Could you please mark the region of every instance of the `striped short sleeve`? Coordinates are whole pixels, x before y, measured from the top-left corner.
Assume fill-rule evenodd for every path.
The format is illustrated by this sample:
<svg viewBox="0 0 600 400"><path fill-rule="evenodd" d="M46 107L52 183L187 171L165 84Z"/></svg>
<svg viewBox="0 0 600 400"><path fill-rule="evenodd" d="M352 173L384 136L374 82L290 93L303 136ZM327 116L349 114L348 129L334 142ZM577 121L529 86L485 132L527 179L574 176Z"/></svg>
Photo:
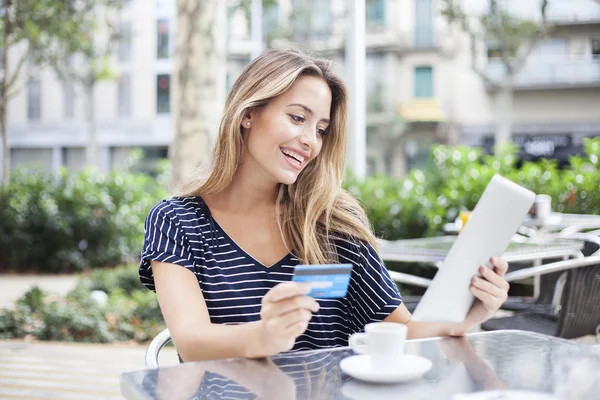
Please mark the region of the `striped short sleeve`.
<svg viewBox="0 0 600 400"><path fill-rule="evenodd" d="M380 322L392 313L402 302L402 298L395 283L391 278L377 251L367 242L361 241L356 248L358 258L352 272L350 284L348 291L348 302L351 315L350 322L356 331L361 331L367 323Z"/></svg>
<svg viewBox="0 0 600 400"><path fill-rule="evenodd" d="M151 271L151 261L157 261L175 264L185 267L194 271L195 267L189 242L185 236L176 214L169 202L163 201L151 209L145 221L145 234L139 270L140 279L145 286L151 290L155 290L153 275Z"/></svg>

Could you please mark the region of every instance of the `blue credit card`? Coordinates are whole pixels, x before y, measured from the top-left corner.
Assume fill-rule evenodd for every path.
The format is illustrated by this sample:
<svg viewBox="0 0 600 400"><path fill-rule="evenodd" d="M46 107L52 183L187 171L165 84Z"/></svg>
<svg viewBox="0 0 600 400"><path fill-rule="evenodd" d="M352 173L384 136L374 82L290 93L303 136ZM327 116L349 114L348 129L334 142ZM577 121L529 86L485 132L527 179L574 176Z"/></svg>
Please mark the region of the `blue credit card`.
<svg viewBox="0 0 600 400"><path fill-rule="evenodd" d="M298 282L308 283L312 288L311 292L307 295L317 298L340 298L345 297L348 287L350 279L350 275L352 270L352 264L321 264L317 265L297 265L294 270L294 275L291 281Z"/></svg>

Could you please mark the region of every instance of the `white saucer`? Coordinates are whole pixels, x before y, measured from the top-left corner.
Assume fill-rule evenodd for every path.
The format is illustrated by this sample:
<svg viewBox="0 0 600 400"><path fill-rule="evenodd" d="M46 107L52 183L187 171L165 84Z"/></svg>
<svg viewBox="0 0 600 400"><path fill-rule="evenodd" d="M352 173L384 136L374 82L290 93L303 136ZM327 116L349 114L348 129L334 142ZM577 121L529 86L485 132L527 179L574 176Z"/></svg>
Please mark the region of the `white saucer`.
<svg viewBox="0 0 600 400"><path fill-rule="evenodd" d="M355 355L343 359L340 363L340 367L343 372L356 379L369 382L382 383L392 383L409 381L420 377L428 371L432 366L432 362L426 358L413 355L404 355L402 361L399 366L388 371L376 371L373 367L372 358L368 355Z"/></svg>
<svg viewBox="0 0 600 400"><path fill-rule="evenodd" d="M493 391L486 391L474 393L456 394L452 397L452 400L559 400L555 397L548 393L530 391L512 390L495 390Z"/></svg>

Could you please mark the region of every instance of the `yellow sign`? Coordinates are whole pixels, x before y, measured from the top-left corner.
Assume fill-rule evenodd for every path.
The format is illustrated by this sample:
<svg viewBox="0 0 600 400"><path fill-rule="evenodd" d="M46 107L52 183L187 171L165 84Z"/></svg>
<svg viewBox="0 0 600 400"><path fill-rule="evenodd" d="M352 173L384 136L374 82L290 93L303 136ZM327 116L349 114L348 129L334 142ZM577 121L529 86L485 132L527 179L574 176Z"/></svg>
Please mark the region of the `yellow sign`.
<svg viewBox="0 0 600 400"><path fill-rule="evenodd" d="M439 122L443 120L443 117L437 100L430 98L426 99L415 99L398 106L398 111L402 118L408 122Z"/></svg>

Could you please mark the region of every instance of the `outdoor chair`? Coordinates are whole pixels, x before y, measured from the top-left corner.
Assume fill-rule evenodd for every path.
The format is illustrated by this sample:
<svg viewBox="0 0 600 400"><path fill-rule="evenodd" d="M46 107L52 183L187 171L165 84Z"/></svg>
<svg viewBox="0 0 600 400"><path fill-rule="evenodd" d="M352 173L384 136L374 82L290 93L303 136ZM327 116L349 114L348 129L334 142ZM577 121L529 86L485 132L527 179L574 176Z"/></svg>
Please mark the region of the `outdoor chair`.
<svg viewBox="0 0 600 400"><path fill-rule="evenodd" d="M170 333L168 329L164 329L152 340L148 347L146 351L145 358L145 364L147 368L158 368L158 360L159 354L163 347L168 344L169 341L171 341L171 337Z"/></svg>
<svg viewBox="0 0 600 400"><path fill-rule="evenodd" d="M555 295L556 287L557 283L564 272L558 271L559 272L549 273L539 276L539 295L534 299L517 296L510 296L506 302L500 307L504 310L519 312L543 312L552 313L552 301ZM584 257L596 254L600 249L600 237L586 233L571 233L566 235L561 234L550 238L577 240L584 242L584 246L581 252ZM524 269L520 267L518 270Z"/></svg>
<svg viewBox="0 0 600 400"><path fill-rule="evenodd" d="M389 270L390 277L397 283L405 284L413 286L428 288L431 283L431 279L424 278L404 273ZM422 297L423 296L402 296L402 300L409 312L413 313Z"/></svg>
<svg viewBox="0 0 600 400"><path fill-rule="evenodd" d="M507 281L516 281L550 273L563 272L557 283L550 310L520 312L513 316L488 320L481 325L482 329L487 331L512 329L529 331L570 339L592 334L598 334L600 329L600 256L595 254L589 257L567 260L507 273L505 277Z"/></svg>

